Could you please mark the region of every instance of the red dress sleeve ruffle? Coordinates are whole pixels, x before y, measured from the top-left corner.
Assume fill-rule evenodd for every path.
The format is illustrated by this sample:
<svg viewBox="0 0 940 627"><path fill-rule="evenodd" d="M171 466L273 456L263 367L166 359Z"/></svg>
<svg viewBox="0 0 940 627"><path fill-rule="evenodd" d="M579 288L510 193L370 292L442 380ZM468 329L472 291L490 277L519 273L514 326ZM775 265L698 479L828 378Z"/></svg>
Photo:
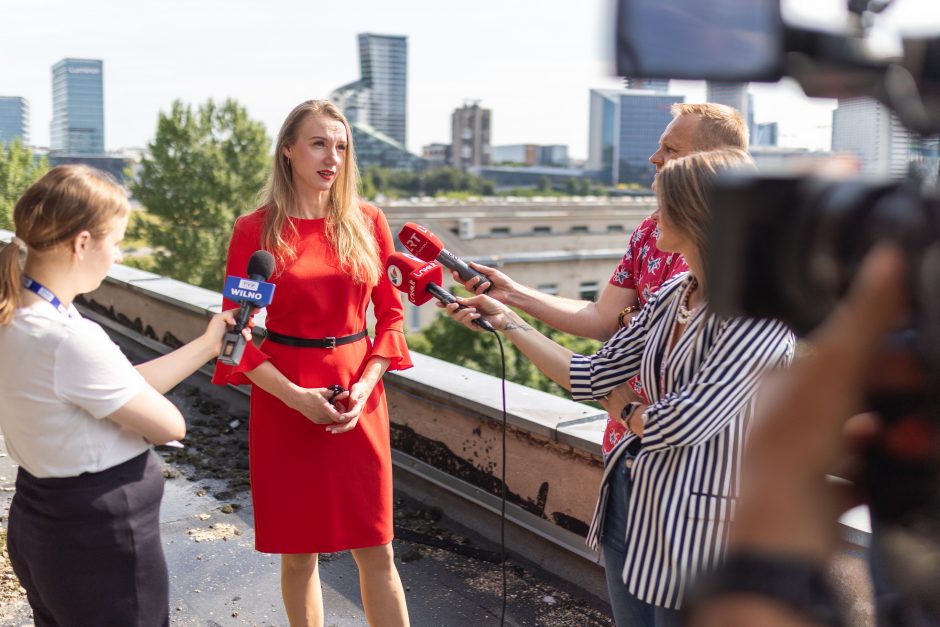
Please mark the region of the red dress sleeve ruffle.
<svg viewBox="0 0 940 627"><path fill-rule="evenodd" d="M391 283L384 271L386 260L394 251L393 239L386 219L382 211L365 203L363 209L367 216L373 212L374 232L379 249L379 254L383 270L379 282L372 291L371 298L376 319L375 336L371 356L382 357L391 360L387 370L402 370L413 367L404 334L404 316L400 293Z"/></svg>

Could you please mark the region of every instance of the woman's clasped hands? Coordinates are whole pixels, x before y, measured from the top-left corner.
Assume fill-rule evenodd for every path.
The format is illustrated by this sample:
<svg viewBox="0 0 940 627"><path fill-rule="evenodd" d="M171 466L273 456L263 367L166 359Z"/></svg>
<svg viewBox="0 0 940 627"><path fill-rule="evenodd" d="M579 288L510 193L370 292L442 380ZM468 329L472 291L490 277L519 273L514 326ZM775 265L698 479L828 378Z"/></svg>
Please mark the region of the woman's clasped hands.
<svg viewBox="0 0 940 627"><path fill-rule="evenodd" d="M329 387L321 388L304 388L296 385L292 391L290 407L302 414L313 423L327 425L326 430L333 434L340 434L355 428L373 387L364 382L360 381L352 385L350 389L337 392Z"/></svg>

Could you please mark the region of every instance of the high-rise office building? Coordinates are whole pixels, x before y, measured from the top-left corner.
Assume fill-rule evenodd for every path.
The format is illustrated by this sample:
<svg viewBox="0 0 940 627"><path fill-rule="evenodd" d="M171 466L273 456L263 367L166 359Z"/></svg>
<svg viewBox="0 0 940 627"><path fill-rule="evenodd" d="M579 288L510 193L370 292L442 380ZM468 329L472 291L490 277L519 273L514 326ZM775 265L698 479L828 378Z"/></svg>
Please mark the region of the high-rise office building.
<svg viewBox="0 0 940 627"><path fill-rule="evenodd" d="M53 105L53 116L51 124L50 150L71 154L104 154L103 63L99 60L66 58L56 63L52 69Z"/></svg>
<svg viewBox="0 0 940 627"><path fill-rule="evenodd" d="M474 167L489 165L491 161L490 129L491 125L491 111L480 106L478 102L470 102L452 113L452 165L459 168Z"/></svg>
<svg viewBox="0 0 940 627"><path fill-rule="evenodd" d="M6 144L18 139L24 144L29 143L29 105L25 98L19 97L0 97L0 144Z"/></svg>
<svg viewBox="0 0 940 627"><path fill-rule="evenodd" d="M404 146L406 142L407 128L407 38L403 36L380 35L364 33L358 35L360 62L360 79L334 90L330 98L344 113L349 121L368 125Z"/></svg>
<svg viewBox="0 0 940 627"><path fill-rule="evenodd" d="M839 99L837 108L833 112L832 135L832 151L837 152L849 152L857 155L862 173L899 177L906 176L911 158L911 136L895 116L882 104L870 98Z"/></svg>
<svg viewBox="0 0 940 627"><path fill-rule="evenodd" d="M437 168L444 167L450 164L451 160L451 144L431 143L423 147L422 152L422 156L426 161L429 168Z"/></svg>
<svg viewBox="0 0 940 627"><path fill-rule="evenodd" d="M757 131L751 138L751 144L755 146L763 146L770 147L778 145L778 122L773 122L769 123L756 124Z"/></svg>
<svg viewBox="0 0 940 627"><path fill-rule="evenodd" d="M351 127L355 144L357 161L360 168L364 169L370 166L377 166L383 168L400 169L412 171L424 170L427 166L427 160L411 153L400 143L369 125L359 122L352 122Z"/></svg>
<svg viewBox="0 0 940 627"><path fill-rule="evenodd" d="M726 83L709 81L706 85L706 100L709 102L730 106L738 110L744 117L747 121L749 108L748 87L748 83Z"/></svg>
<svg viewBox="0 0 940 627"><path fill-rule="evenodd" d="M597 172L600 180L606 184L636 183L650 185L656 168L647 159L656 151L661 134L672 118L670 110L673 103L684 102L684 96L646 90L595 90L590 91L590 114L588 170Z"/></svg>

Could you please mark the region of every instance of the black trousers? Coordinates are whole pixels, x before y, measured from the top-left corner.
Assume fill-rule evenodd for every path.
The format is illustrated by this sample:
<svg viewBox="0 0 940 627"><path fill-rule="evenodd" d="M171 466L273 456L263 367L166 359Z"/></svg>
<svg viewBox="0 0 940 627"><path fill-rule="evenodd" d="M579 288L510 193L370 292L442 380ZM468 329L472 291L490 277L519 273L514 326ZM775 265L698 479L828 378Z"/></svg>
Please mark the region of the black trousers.
<svg viewBox="0 0 940 627"><path fill-rule="evenodd" d="M9 513L8 550L14 571L27 593L36 627L165 627L169 625L168 573L159 533L159 511L164 485L161 466L154 454L149 451L105 471L64 478L36 478L20 467L16 481L16 490Z"/></svg>

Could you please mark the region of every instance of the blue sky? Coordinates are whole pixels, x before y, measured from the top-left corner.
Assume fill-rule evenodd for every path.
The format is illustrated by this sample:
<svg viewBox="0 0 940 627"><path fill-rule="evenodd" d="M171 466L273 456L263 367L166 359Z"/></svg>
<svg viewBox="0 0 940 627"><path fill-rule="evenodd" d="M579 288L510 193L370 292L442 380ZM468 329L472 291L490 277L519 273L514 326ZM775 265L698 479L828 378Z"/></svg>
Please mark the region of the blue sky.
<svg viewBox="0 0 940 627"><path fill-rule="evenodd" d="M588 89L619 87L611 66L611 0L476 0L472 3L425 0L344 0L340 2L285 0L171 0L153 1L1 0L0 11L0 95L23 96L30 101L32 142L47 145L51 115L51 66L63 57L101 58L105 63L106 148L143 147L153 136L158 111L167 109L175 98L198 104L210 98L234 97L274 135L287 112L302 99L327 97L331 90L358 77L356 34L362 31L409 36L409 148L415 151L428 142L449 142L450 113L466 99L477 99L493 111L492 143L568 143L572 157L587 157ZM754 86L757 121L780 121L782 144L827 148L833 101L809 101L792 84ZM685 94L689 101L704 99L704 87L697 83L674 83L671 92ZM899 4L922 5L927 13L940 11L936 0L899 0ZM830 0L786 0L808 6L821 16Z"/></svg>

